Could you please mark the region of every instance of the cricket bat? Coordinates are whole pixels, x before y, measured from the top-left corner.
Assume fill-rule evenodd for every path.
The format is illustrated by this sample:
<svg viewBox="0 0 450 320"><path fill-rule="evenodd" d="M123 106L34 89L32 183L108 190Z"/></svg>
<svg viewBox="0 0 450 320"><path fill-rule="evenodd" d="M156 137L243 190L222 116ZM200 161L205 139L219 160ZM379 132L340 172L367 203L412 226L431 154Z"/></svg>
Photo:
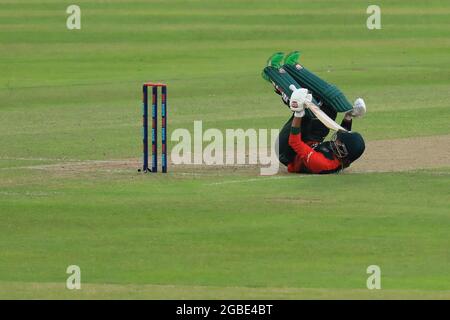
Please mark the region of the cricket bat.
<svg viewBox="0 0 450 320"><path fill-rule="evenodd" d="M313 112L316 117L328 128L335 131L336 131L342 130L346 132L349 130L347 130L338 124L319 108L318 106L311 102L305 102L304 104L306 108L307 108L312 112ZM291 91L295 91L296 90L296 86L292 84L288 87Z"/></svg>
<svg viewBox="0 0 450 320"><path fill-rule="evenodd" d="M347 130L338 124L332 119L316 105L314 103L310 102L305 102L305 106L312 112L313 112L316 117L328 128L332 130L337 131L341 130L346 132L349 130Z"/></svg>

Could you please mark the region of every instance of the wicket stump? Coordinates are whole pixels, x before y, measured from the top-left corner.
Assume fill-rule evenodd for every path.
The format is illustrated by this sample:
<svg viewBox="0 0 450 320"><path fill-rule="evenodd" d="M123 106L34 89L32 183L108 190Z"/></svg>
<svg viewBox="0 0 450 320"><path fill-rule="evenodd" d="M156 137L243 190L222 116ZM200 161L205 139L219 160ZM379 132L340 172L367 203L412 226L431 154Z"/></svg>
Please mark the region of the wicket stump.
<svg viewBox="0 0 450 320"><path fill-rule="evenodd" d="M161 157L161 165L163 174L167 172L167 85L160 83L145 83L143 86L143 163L142 172L152 172L154 173L158 171L158 127L157 123L158 119L158 88L161 87L161 150L162 148ZM151 152L152 163L151 170L149 170L148 121L148 88L152 87L152 111L151 115L152 119L151 137L152 149L151 147L152 153Z"/></svg>

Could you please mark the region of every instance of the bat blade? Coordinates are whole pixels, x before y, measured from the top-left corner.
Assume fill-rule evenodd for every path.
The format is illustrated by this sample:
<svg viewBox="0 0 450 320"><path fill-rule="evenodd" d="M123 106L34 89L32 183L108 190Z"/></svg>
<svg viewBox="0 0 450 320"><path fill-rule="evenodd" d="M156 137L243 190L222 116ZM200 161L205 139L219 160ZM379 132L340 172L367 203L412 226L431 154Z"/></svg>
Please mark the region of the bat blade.
<svg viewBox="0 0 450 320"><path fill-rule="evenodd" d="M328 128L332 130L337 131L341 130L346 132L349 130L347 130L338 124L319 108L318 106L311 102L305 102L305 106L312 112L313 112L316 117Z"/></svg>

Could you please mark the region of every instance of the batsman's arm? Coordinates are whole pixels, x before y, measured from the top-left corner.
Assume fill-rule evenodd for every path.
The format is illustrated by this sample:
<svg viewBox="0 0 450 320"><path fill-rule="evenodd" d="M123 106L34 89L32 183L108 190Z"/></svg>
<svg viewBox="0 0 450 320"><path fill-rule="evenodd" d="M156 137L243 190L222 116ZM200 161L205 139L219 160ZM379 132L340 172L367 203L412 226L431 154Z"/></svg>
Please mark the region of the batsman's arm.
<svg viewBox="0 0 450 320"><path fill-rule="evenodd" d="M320 173L325 172L330 170L334 170L340 166L340 163L338 159L332 160L328 159L322 154L314 150L308 145L302 141L300 132L301 122L302 118L295 117L292 122L291 131L289 138L289 144L300 158L308 170L313 173Z"/></svg>
<svg viewBox="0 0 450 320"><path fill-rule="evenodd" d="M312 148L302 141L301 136L301 126L302 118L298 117L294 117L291 128L291 130L289 138L289 144L291 147L296 153L298 155L303 159L306 159L310 153L315 152Z"/></svg>
<svg viewBox="0 0 450 320"><path fill-rule="evenodd" d="M291 133L293 132L292 128L296 128L300 129L301 128L302 118L303 117L294 117L291 127ZM298 131L300 131L299 129Z"/></svg>
<svg viewBox="0 0 450 320"><path fill-rule="evenodd" d="M352 118L350 115L348 118L346 114L343 119L341 123L341 126L346 129L346 130L351 131L352 125Z"/></svg>

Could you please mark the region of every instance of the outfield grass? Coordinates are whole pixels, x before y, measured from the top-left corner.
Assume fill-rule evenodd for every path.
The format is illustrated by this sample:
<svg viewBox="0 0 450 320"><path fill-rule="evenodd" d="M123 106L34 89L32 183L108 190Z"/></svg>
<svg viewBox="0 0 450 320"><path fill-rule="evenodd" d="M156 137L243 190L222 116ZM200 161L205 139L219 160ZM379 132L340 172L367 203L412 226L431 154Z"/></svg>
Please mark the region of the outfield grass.
<svg viewBox="0 0 450 320"><path fill-rule="evenodd" d="M436 0L427 2L381 1L383 30L369 31L365 25L367 3L359 1L281 1L276 5L271 1L77 1L82 11L82 31L68 31L65 26L67 2L55 1L3 1L0 7L0 225L0 298L439 298L450 299L448 244L449 240L449 167L406 172L345 174L336 176L290 176L260 177L254 168L173 167L167 176L142 176L133 168L85 168L72 165L80 160L116 160L140 157L140 84L149 80L169 83L169 128L192 128L193 120L203 120L204 128L279 128L290 114L259 75L266 59L274 51L302 50L305 65L336 84L352 99L360 95L365 98L370 112L354 125L369 140L449 135L450 97L450 3ZM77 293L64 290L67 266L73 264L81 266L83 289ZM382 271L382 291L373 293L366 289L366 266L378 264Z"/></svg>

